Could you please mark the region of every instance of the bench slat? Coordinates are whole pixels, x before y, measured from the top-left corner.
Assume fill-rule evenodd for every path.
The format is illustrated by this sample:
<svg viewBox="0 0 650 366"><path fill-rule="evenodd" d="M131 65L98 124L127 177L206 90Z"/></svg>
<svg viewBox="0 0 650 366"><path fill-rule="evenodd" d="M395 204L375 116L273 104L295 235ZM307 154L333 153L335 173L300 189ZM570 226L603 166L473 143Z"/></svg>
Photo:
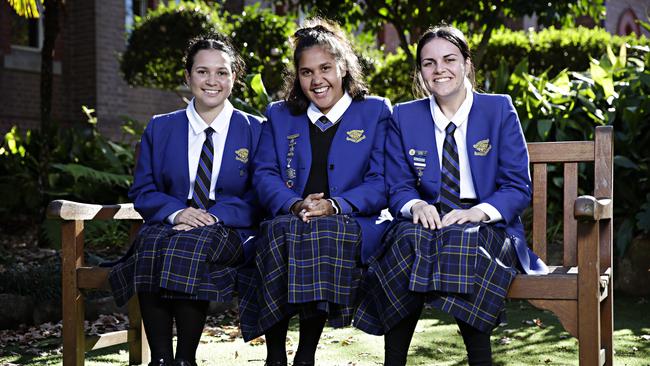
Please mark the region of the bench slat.
<svg viewBox="0 0 650 366"><path fill-rule="evenodd" d="M548 142L528 143L529 156L531 163L552 163L581 162L594 161L594 141L573 141L571 142Z"/></svg>
<svg viewBox="0 0 650 366"><path fill-rule="evenodd" d="M532 236L533 240L533 250L545 263L547 259L547 240L546 236L547 222L546 212L547 202L547 164L533 164L533 232Z"/></svg>
<svg viewBox="0 0 650 366"><path fill-rule="evenodd" d="M564 181L563 204L563 241L564 245L563 262L563 266L577 266L577 222L573 214L573 206L578 193L578 163L566 163L564 166Z"/></svg>

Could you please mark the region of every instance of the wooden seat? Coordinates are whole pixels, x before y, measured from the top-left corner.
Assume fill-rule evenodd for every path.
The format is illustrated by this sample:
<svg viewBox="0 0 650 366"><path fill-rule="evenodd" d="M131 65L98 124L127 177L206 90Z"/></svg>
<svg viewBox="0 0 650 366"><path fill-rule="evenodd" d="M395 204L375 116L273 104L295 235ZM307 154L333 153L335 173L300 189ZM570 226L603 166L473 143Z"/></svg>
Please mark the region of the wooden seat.
<svg viewBox="0 0 650 366"><path fill-rule="evenodd" d="M518 275L510 288L508 297L514 299L526 299L536 307L552 311L569 333L578 338L580 364L585 366L602 365L613 365L613 313L612 252L613 143L611 127L596 127L594 141L528 143L533 175L533 250L547 262L547 180L548 164L562 164L564 181L563 196L563 250L562 263L552 263L549 275ZM134 209L132 204L112 205L96 205L57 200L49 203L48 217L62 220L63 366L83 365L86 351L125 342L129 343L129 364L147 363L149 358L148 349L136 297L129 302L129 330L90 338L84 336L84 290L107 288L108 268L89 267L84 264L84 221L113 219L133 221L130 236L132 240L142 222L142 218ZM592 196L578 196L578 163L591 163L594 167L594 188Z"/></svg>
<svg viewBox="0 0 650 366"><path fill-rule="evenodd" d="M63 366L83 365L85 360L85 352L124 343L129 343L129 364L149 363L149 350L141 318L137 297L133 297L128 303L129 326L128 330L106 333L99 336L86 337L84 330L85 302L85 290L108 288L107 278L110 268L86 266L84 262L84 222L92 220L107 220L112 219L132 221L129 238L132 241L143 221L141 217L134 209L132 204L110 205L94 205L62 200L57 200L50 203L47 210L48 218L61 219L62 260Z"/></svg>
<svg viewBox="0 0 650 366"><path fill-rule="evenodd" d="M612 277L613 263L613 232L612 228L613 204L613 129L609 125L595 128L595 141L528 143L533 175L533 216L532 233L534 250L547 264L547 188L548 164L563 164L563 248L562 263L550 263L550 273L544 276L519 274L515 279L508 293L509 298L526 299L536 307L552 311L559 319L565 329L579 341L579 365L613 365L613 281ZM593 196L578 196L578 163L593 163Z"/></svg>

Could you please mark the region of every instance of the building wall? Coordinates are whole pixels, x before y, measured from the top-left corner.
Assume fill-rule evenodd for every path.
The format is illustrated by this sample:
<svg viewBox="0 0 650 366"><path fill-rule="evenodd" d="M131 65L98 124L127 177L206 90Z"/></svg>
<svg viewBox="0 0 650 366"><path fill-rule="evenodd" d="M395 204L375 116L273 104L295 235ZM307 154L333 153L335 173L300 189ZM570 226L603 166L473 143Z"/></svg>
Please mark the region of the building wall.
<svg viewBox="0 0 650 366"><path fill-rule="evenodd" d="M150 89L129 87L122 78L119 69L119 54L125 50L125 0L66 0L63 23L57 43L53 97L53 119L68 126L85 120L81 105L96 109L100 130L115 138L121 137L120 126L124 116L146 123L152 115L173 111L186 105L176 93ZM8 24L9 4L5 1L0 1L0 134L4 134L15 123L22 128L38 128L40 119L40 51L15 50L11 45L11 30ZM17 53L26 54L31 67L21 67L22 59L15 58ZM7 67L6 59L19 64L18 68L13 66Z"/></svg>

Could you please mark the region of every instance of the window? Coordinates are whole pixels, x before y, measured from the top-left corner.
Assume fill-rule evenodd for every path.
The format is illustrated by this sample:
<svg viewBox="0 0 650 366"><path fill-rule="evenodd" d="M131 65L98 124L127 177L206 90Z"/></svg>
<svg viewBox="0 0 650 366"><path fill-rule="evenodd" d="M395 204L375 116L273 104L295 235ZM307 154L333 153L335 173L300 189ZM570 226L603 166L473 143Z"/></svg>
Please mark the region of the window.
<svg viewBox="0 0 650 366"><path fill-rule="evenodd" d="M42 18L30 19L18 16L12 8L11 11L10 22L11 34L11 45L29 48L41 49L43 36Z"/></svg>

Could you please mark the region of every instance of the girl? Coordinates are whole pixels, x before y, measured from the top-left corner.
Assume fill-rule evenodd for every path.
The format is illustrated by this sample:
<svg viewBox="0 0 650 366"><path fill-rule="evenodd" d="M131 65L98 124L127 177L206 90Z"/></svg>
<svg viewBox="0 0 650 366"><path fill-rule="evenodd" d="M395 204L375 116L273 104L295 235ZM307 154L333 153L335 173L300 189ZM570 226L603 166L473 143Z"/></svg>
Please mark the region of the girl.
<svg viewBox="0 0 650 366"><path fill-rule="evenodd" d="M293 365L313 365L317 345L326 319L333 326L343 326L350 323L361 273L360 265L377 247L386 223L376 223L381 210L387 205L383 170L385 133L390 114L390 103L383 98L367 97L359 63L348 41L338 26L316 18L300 29L293 36L295 71L288 80L286 101L269 105L266 114L268 119L263 128L259 151L255 158L253 182L261 203L268 211L270 219L261 224L257 247L255 272L248 284L241 287L242 299L240 304L241 326L245 341L265 333L267 349L267 365L287 365L285 341L290 317L300 314L300 339Z"/></svg>
<svg viewBox="0 0 650 366"><path fill-rule="evenodd" d="M529 273L545 273L547 267L527 247L519 216L529 203L531 195L527 148L516 112L508 96L475 93L469 78L473 76L469 47L462 33L453 27L442 26L427 30L418 42L416 54L415 88L429 97L395 106L386 146L386 179L389 192L389 207L396 218L385 236L385 248L372 258L364 284L365 296L356 314L355 326L372 334L385 334L385 365L404 365L412 336L424 303L428 303L455 317L467 349L469 365L491 365L490 333L501 317L508 288L519 267Z"/></svg>
<svg viewBox="0 0 650 366"><path fill-rule="evenodd" d="M243 62L227 39L220 35L201 36L191 41L186 51L184 75L194 97L186 109L153 117L142 136L140 153L133 184L129 192L136 209L144 218L145 224L127 255L112 269L109 279L118 304L124 304L132 295L137 294L153 361L149 365L196 365L195 354L204 325L209 301L231 301L236 276L235 266L243 261L245 251L250 251L250 246L244 244L256 222L256 206L251 185L249 157L253 155L261 130L260 120L233 108L228 99L237 76L243 75ZM172 348L172 328L175 319L178 339L175 359Z"/></svg>

